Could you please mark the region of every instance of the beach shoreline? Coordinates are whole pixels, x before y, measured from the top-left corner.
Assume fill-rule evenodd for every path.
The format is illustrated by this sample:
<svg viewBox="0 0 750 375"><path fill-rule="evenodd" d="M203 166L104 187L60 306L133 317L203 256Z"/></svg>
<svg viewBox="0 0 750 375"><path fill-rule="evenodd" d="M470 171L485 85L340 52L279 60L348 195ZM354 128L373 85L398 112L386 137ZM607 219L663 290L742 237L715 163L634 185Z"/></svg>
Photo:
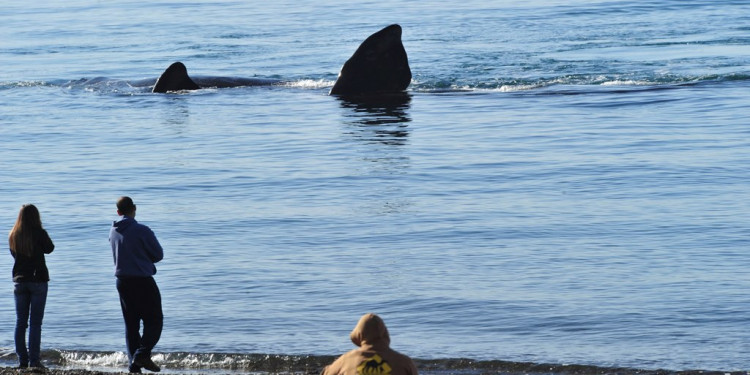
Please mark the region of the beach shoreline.
<svg viewBox="0 0 750 375"><path fill-rule="evenodd" d="M49 369L45 370L29 369L20 369L12 367L2 367L0 370L0 375L9 375L30 374L28 375L36 374L59 375L94 375L109 374L122 373L115 371L111 372L93 371L89 370L73 369Z"/></svg>
<svg viewBox="0 0 750 375"><path fill-rule="evenodd" d="M649 370L613 367L597 367L593 366L538 364L528 363L514 363L499 361L475 361L463 359L457 359L448 363L442 363L438 365L429 360L415 360L420 374L425 375L452 375L456 374L467 375L487 375L491 374L502 375L750 375L749 371L673 370L667 370L661 369ZM0 375L103 375L128 374L126 370L112 367L80 369L69 367L53 367L45 370L33 369L20 369L13 367L0 367ZM278 374L301 375L314 375L320 372L309 369L278 369L269 371L253 369L171 368L166 367L159 374L175 375L222 374ZM156 373L144 372L144 374L158 374Z"/></svg>
<svg viewBox="0 0 750 375"><path fill-rule="evenodd" d="M96 370L92 369L62 368L32 369L20 369L13 367L0 367L0 375L108 375L125 374L130 375L125 368L121 369L115 368L109 368ZM164 369L159 373L150 373L153 374L167 374L171 375L178 374L187 374L191 375L206 374L211 374L215 375L222 374L231 374L238 373L238 371L207 371L183 369ZM149 374L149 372L144 372L144 374Z"/></svg>

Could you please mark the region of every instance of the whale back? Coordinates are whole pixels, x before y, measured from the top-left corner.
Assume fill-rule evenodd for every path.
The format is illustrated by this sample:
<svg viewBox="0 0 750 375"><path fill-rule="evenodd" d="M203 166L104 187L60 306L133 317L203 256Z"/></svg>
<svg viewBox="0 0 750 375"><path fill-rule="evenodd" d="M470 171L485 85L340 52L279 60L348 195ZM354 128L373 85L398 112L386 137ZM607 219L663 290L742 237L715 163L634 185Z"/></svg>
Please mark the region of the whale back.
<svg viewBox="0 0 750 375"><path fill-rule="evenodd" d="M401 40L402 30L398 24L393 24L371 35L363 41L355 52L344 64L334 85L329 94L348 98L357 97L375 96L387 94L403 93L409 85L412 77L407 55ZM157 80L152 90L155 93L164 93L172 91L195 90L205 87L228 87L266 85L277 84L278 80L258 79L247 79L228 77L208 77L203 79L195 78L203 84L200 86L188 76L187 69L183 63L175 62L168 67Z"/></svg>
<svg viewBox="0 0 750 375"><path fill-rule="evenodd" d="M153 88L152 92L157 93L165 93L170 91L191 90L196 90L200 88L187 74L187 69L183 63L179 62L175 62L166 69L157 80Z"/></svg>
<svg viewBox="0 0 750 375"><path fill-rule="evenodd" d="M355 52L344 64L335 83L330 92L331 95L350 96L400 92L405 90L410 83L412 77L407 55L401 39L402 29L398 24L393 24L369 36L358 48Z"/></svg>

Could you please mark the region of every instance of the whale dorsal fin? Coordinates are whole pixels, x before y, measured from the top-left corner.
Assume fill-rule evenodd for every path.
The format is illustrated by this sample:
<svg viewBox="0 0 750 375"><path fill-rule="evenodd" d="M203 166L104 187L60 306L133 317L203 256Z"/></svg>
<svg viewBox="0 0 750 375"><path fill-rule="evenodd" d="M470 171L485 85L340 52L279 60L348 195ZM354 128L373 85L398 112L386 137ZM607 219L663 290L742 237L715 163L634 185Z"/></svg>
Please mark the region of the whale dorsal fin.
<svg viewBox="0 0 750 375"><path fill-rule="evenodd" d="M187 75L187 69L183 63L179 62L175 62L166 69L157 80L153 88L152 92L157 93L165 93L169 91L194 90L201 88Z"/></svg>
<svg viewBox="0 0 750 375"><path fill-rule="evenodd" d="M402 30L399 24L392 24L366 38L352 56L344 63L337 80L330 92L331 95L347 96L354 95L364 95L399 92L405 90L410 83L412 77L407 55L401 40Z"/></svg>

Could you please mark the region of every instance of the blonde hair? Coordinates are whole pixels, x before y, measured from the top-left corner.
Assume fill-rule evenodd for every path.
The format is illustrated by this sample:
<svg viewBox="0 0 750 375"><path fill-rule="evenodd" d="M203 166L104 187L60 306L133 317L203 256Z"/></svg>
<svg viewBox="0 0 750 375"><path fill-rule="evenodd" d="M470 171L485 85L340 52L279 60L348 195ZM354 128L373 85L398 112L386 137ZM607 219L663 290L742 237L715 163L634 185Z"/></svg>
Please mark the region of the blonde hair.
<svg viewBox="0 0 750 375"><path fill-rule="evenodd" d="M32 256L34 250L35 242L34 233L43 230L40 214L37 208L32 204L24 204L21 208L16 222L9 234L9 244L10 250L17 254L23 255L28 257Z"/></svg>

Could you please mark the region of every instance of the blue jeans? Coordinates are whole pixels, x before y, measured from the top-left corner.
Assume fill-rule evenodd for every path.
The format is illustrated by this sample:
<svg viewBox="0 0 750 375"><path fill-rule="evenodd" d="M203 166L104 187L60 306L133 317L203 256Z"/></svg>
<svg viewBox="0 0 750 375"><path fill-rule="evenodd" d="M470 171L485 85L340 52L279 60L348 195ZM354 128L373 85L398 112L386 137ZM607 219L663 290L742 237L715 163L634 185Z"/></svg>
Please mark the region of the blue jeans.
<svg viewBox="0 0 750 375"><path fill-rule="evenodd" d="M15 348L20 366L36 365L40 364L40 354L41 330L48 290L48 282L16 282L14 285L14 293L17 319L15 329ZM27 350L25 337L27 326L29 329L29 345Z"/></svg>

